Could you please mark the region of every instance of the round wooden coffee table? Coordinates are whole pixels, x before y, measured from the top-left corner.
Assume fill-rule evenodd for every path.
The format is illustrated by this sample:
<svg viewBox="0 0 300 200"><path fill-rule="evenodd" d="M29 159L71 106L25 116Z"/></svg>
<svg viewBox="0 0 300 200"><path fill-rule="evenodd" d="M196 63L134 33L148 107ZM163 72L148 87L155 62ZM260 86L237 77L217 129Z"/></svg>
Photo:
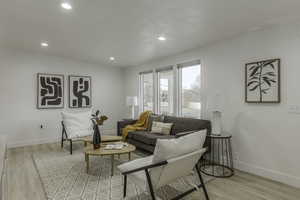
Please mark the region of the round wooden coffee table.
<svg viewBox="0 0 300 200"><path fill-rule="evenodd" d="M105 135L101 135L101 143L111 142L115 142L122 141L123 138L120 136L115 136ZM92 144L93 140L93 136L86 136L88 137L84 137L81 139L84 143L84 146L87 146L88 143Z"/></svg>
<svg viewBox="0 0 300 200"><path fill-rule="evenodd" d="M92 145L88 145L84 150L85 153L86 169L87 174L89 170L89 156L111 156L111 176L113 176L114 172L114 156L117 155L128 154L129 158L130 161L131 159L131 152L135 151L136 149L137 148L133 145L129 144L121 149L105 149L105 146L108 144L114 144L111 142L109 143L101 144L101 147L98 149L94 150L93 146Z"/></svg>

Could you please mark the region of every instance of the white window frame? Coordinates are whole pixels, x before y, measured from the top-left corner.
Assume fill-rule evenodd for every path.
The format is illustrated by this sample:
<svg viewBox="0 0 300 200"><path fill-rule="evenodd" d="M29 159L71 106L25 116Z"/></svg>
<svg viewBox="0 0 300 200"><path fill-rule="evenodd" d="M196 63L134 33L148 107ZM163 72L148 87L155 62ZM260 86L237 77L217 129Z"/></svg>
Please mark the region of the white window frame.
<svg viewBox="0 0 300 200"><path fill-rule="evenodd" d="M140 72L139 75L139 111L141 112L145 111L144 108L144 80L143 78L145 74L152 74L153 88L152 87L153 91L153 110L151 111L155 112L156 108L155 95L154 90L155 92L155 85L154 74L153 70L149 70L149 71Z"/></svg>
<svg viewBox="0 0 300 200"><path fill-rule="evenodd" d="M155 71L156 77L156 94L155 92L156 100L156 104L157 110L156 108L156 113L162 114L160 110L160 80L159 73L168 71L173 72L173 96L172 100L173 106L172 111L174 112L170 114L172 115L176 115L176 111L175 106L174 106L176 102L175 103L175 98L176 94L174 88L176 88L176 82L175 78L174 69L172 65L165 67L156 69Z"/></svg>
<svg viewBox="0 0 300 200"><path fill-rule="evenodd" d="M159 72L168 71L173 71L173 100L172 98L173 104L173 113L172 115L181 117L182 115L181 104L182 99L180 95L181 95L182 91L181 82L182 77L180 68L189 67L195 65L200 65L201 81L200 94L201 92L200 100L201 104L200 117L201 118L204 116L205 104L202 93L203 93L204 81L204 68L202 64L199 59L187 62L183 62L179 64L170 65L165 67L153 69L153 70L144 71L139 73L139 108L140 112L144 112L144 94L143 75L152 73L153 81L153 112L156 113L160 113L160 101L159 96L160 98Z"/></svg>
<svg viewBox="0 0 300 200"><path fill-rule="evenodd" d="M194 61L186 62L179 64L177 64L177 101L177 106L176 104L177 110L177 116L184 117L182 113L182 96L181 98L182 90L182 73L181 69L183 68L187 68L196 65L200 65L200 94L202 90L202 82L203 76L202 71L203 73L202 66L200 60L196 60ZM201 102L201 106L200 115L197 117L200 118L203 116L203 102L201 98L201 96L199 100Z"/></svg>

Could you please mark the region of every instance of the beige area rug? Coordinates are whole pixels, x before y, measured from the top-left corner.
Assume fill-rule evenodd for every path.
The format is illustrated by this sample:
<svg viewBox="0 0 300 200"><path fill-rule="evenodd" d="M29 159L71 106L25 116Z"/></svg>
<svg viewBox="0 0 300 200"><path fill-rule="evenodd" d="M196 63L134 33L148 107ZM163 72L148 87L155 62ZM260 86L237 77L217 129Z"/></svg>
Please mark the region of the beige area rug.
<svg viewBox="0 0 300 200"><path fill-rule="evenodd" d="M90 157L90 169L88 175L86 172L86 165L84 160L83 147L78 145L74 145L75 150L71 156L67 150L60 150L58 149L41 151L32 155L36 167L41 179L46 195L49 200L118 200L123 199L123 177L117 169L116 167L120 164L128 161L128 156L123 154L119 160L117 156L115 156L115 172L114 176L110 177L111 162L110 157ZM163 200L168 200L191 188L190 183L200 184L196 174L196 173L177 181L156 191L156 195ZM128 179L127 196L127 200L151 200L150 196L135 185ZM137 151L132 155L133 159L142 157L147 155ZM193 194L186 197L187 200L199 200ZM205 182L213 179L203 175Z"/></svg>

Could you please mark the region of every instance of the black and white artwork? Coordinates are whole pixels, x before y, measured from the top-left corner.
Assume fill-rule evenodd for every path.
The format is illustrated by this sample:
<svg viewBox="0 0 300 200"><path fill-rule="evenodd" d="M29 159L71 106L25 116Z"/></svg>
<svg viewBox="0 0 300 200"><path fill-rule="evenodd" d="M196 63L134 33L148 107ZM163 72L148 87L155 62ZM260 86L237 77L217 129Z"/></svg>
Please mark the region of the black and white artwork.
<svg viewBox="0 0 300 200"><path fill-rule="evenodd" d="M270 59L268 60L259 61L257 62L247 63L245 69L245 101L248 103L280 103L280 59Z"/></svg>
<svg viewBox="0 0 300 200"><path fill-rule="evenodd" d="M64 75L48 74L38 73L37 76L37 108L40 109L47 109L64 108Z"/></svg>
<svg viewBox="0 0 300 200"><path fill-rule="evenodd" d="M69 75L69 107L72 108L87 108L92 106L91 97L92 99L91 88L91 77L89 76L75 76L71 75L70 77Z"/></svg>

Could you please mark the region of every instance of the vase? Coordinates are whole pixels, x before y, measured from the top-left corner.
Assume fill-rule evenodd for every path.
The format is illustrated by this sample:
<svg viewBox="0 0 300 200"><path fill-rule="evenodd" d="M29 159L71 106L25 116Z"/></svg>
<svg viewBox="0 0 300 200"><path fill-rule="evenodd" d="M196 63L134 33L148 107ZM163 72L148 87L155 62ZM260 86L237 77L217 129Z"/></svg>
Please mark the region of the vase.
<svg viewBox="0 0 300 200"><path fill-rule="evenodd" d="M99 128L97 124L94 124L94 128L93 141L93 145L94 149L99 149L101 144L101 136Z"/></svg>

